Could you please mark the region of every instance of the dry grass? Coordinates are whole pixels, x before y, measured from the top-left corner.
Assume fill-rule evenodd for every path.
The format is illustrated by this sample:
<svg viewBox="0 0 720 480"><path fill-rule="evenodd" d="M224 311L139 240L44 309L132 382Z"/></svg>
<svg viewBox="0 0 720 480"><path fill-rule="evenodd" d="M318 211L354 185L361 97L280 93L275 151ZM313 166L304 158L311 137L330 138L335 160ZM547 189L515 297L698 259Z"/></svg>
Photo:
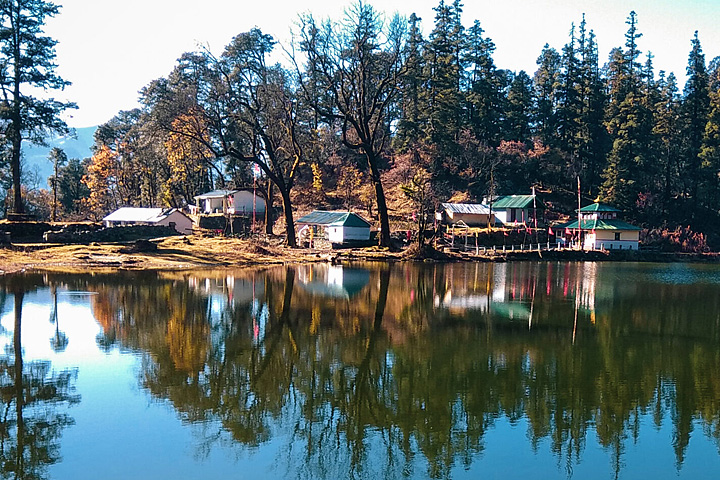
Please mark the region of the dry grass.
<svg viewBox="0 0 720 480"><path fill-rule="evenodd" d="M0 273L7 273L27 269L74 271L94 271L110 269L149 269L162 270L225 266L239 266L326 261L331 258L334 252L287 248L276 242L242 240L234 238L190 236L186 237L170 237L153 241L159 246L155 252L121 252L127 245L114 244L62 245L29 244L0 248Z"/></svg>

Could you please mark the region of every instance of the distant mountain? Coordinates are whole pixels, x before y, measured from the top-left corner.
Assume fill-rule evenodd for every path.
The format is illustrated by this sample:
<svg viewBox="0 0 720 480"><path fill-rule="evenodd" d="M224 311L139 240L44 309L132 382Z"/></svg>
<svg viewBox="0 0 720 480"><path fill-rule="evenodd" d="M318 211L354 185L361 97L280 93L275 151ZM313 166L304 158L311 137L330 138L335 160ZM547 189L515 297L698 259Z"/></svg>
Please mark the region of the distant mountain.
<svg viewBox="0 0 720 480"><path fill-rule="evenodd" d="M94 142L94 134L97 129L97 126L75 129L75 139L71 136L63 136L54 138L48 141L48 147L34 145L27 141L23 142L23 147L24 169L28 172L37 172L38 178L38 187L43 188L47 188L47 178L53 174L53 165L48 159L49 152L54 147L61 148L65 153L69 159L76 158L81 160L92 155L91 148Z"/></svg>

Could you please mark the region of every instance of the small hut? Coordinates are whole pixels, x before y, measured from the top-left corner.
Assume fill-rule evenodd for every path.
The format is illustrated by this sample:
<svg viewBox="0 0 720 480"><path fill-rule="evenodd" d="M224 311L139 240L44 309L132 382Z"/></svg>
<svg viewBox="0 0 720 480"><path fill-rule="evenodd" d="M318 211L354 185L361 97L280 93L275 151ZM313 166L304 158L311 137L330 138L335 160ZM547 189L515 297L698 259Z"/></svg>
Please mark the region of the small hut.
<svg viewBox="0 0 720 480"><path fill-rule="evenodd" d="M344 211L321 211L317 210L296 220L296 225L302 225L304 231L311 231L314 238L324 238L334 244L341 244L356 241L368 241L370 237L370 223L355 213Z"/></svg>

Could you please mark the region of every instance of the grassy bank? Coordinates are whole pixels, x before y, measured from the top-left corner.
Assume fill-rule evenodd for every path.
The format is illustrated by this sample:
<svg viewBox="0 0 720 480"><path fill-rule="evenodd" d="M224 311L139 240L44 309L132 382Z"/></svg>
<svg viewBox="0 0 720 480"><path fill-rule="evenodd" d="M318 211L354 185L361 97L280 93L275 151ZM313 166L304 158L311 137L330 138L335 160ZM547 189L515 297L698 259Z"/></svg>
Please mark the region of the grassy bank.
<svg viewBox="0 0 720 480"><path fill-rule="evenodd" d="M557 251L488 252L480 255L461 253L439 253L431 250L420 252L411 250L395 252L376 247L336 250L293 249L285 247L279 239L261 240L248 240L220 237L189 236L164 238L142 243L93 243L89 245L59 245L30 243L0 246L0 273L7 273L30 269L83 272L121 269L134 270L161 270L319 262L339 263L357 261L433 261L437 262L468 261L629 261L656 262L697 262L720 263L720 254L669 253L636 251L590 252L565 250Z"/></svg>

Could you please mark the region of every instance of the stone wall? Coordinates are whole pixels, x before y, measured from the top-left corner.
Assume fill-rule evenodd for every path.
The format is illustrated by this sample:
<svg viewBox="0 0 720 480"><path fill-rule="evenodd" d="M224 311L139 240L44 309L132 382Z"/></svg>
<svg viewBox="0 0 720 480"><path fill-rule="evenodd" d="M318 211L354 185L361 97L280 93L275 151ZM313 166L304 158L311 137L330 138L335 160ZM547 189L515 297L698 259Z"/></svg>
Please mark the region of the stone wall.
<svg viewBox="0 0 720 480"><path fill-rule="evenodd" d="M44 234L44 241L50 243L79 243L102 242L128 242L143 239L180 235L174 228L165 226L156 226L137 225L133 226L121 226L82 231L74 230L49 231Z"/></svg>
<svg viewBox="0 0 720 480"><path fill-rule="evenodd" d="M247 233L251 230L252 219L248 217L236 216L232 216L231 219L232 225L228 225L227 217L223 215L202 215L198 217L197 224L199 228L209 230L221 231L226 234L232 233L237 234Z"/></svg>

